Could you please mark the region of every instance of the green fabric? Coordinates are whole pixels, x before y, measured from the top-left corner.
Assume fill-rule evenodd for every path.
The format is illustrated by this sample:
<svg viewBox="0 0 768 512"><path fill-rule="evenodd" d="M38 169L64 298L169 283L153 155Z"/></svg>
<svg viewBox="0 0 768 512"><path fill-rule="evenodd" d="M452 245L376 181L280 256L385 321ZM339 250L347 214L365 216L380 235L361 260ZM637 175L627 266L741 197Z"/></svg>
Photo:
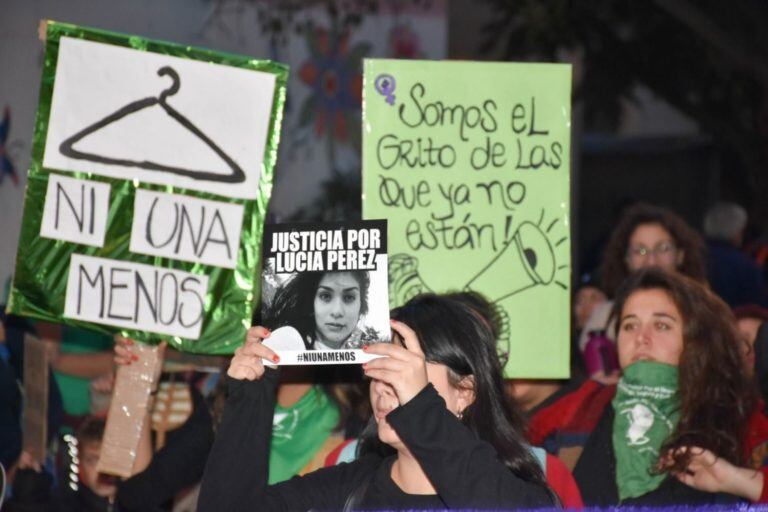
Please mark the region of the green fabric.
<svg viewBox="0 0 768 512"><path fill-rule="evenodd" d="M269 466L269 485L286 480L299 473L312 459L338 425L340 415L337 407L329 398L320 386L313 386L297 403L287 409L276 404L273 425Z"/></svg>
<svg viewBox="0 0 768 512"><path fill-rule="evenodd" d="M90 413L90 379L78 377L54 371L54 375L62 396L63 408L66 413L73 416L80 416ZM112 337L94 331L71 327L63 326L62 330L61 353L84 354L112 350L113 342Z"/></svg>
<svg viewBox="0 0 768 512"><path fill-rule="evenodd" d="M671 433L679 420L678 371L676 366L647 361L639 361L626 368L617 388L616 394L612 402L615 412L613 431L613 445L616 458L616 480L620 500L641 496L656 489L666 477L662 474L654 474L653 469L658 460L661 446Z"/></svg>

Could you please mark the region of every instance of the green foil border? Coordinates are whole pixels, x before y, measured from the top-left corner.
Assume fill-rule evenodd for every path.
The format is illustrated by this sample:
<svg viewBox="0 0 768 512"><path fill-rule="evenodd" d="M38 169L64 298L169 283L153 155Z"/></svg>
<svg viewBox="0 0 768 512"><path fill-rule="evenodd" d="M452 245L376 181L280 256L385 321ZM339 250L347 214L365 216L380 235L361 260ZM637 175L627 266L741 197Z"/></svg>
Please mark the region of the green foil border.
<svg viewBox="0 0 768 512"><path fill-rule="evenodd" d="M15 270L7 312L47 321L60 322L109 334L121 334L143 342L156 343L163 339L176 349L194 353L228 354L241 344L260 296L260 280L261 250L264 222L271 193L288 79L288 67L284 64L237 55L56 22L48 21L44 64L33 138L32 155L25 194L23 218ZM42 167L61 36L82 39L156 53L265 72L275 75L276 81L270 122L257 198L253 200L235 199L181 188L116 179L85 172L55 171L63 175L111 184L109 215L104 246L99 248L39 237L48 177L55 170ZM140 263L208 275L209 283L200 338L193 340L69 319L63 316L70 256L75 253ZM195 197L244 204L244 215L236 269L228 269L202 264L131 253L129 247L134 197L136 188L183 194Z"/></svg>

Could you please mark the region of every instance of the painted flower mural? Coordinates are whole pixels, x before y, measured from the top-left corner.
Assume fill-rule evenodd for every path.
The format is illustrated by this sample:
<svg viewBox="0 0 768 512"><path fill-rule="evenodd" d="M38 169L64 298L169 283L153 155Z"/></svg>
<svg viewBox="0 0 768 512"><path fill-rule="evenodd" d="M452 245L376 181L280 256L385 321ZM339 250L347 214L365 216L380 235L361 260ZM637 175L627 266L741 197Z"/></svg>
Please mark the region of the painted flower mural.
<svg viewBox="0 0 768 512"><path fill-rule="evenodd" d="M403 59L420 59L424 57L421 48L421 43L419 35L407 24L398 24L391 29L389 35L389 53L392 58Z"/></svg>
<svg viewBox="0 0 768 512"><path fill-rule="evenodd" d="M9 141L10 126L11 122L10 114L10 110L8 106L4 108L2 121L0 121L0 184L2 184L7 174L15 185L18 185L19 179L14 166L10 158Z"/></svg>
<svg viewBox="0 0 768 512"><path fill-rule="evenodd" d="M300 67L299 76L302 82L311 89L310 95L302 104L298 124L303 127L313 124L315 136L319 138L327 137L332 162L335 143L348 144L356 148L360 146L360 116L362 85L362 59L370 52L371 44L366 42L359 42L350 48L348 32L338 33L319 27L308 32L306 37L310 58Z"/></svg>

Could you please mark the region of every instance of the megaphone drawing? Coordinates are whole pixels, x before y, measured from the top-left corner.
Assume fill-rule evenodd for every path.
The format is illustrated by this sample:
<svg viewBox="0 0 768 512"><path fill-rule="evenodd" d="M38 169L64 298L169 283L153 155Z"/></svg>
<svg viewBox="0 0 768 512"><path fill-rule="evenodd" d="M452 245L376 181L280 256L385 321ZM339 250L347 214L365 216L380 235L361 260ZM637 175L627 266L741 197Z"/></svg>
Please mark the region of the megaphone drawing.
<svg viewBox="0 0 768 512"><path fill-rule="evenodd" d="M555 279L556 261L553 245L539 226L526 220L518 228L512 237L507 241L502 249L483 269L468 282L465 288L480 291L492 302L498 302L532 287L551 284Z"/></svg>

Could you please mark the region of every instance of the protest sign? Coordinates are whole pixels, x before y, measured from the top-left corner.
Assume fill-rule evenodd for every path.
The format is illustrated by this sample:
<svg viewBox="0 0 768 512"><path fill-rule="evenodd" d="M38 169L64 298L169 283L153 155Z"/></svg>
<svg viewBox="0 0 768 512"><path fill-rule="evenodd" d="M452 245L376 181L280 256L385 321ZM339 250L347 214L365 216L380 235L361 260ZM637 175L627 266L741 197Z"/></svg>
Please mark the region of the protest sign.
<svg viewBox="0 0 768 512"><path fill-rule="evenodd" d="M390 340L387 274L387 234L386 221L372 221L348 223L302 224L278 224L265 226L264 257L264 282L262 288L262 322L272 333L263 342L280 356L280 365L343 364L363 363L373 358L362 351L362 345Z"/></svg>
<svg viewBox="0 0 768 512"><path fill-rule="evenodd" d="M569 373L570 243L569 217L570 65L536 64L367 60L364 66L363 155L363 218L387 218L389 227L389 261L390 305L395 306L424 291L472 290L484 294L496 308L502 329L498 348L507 361L504 373L511 377L565 378Z"/></svg>
<svg viewBox="0 0 768 512"><path fill-rule="evenodd" d="M30 454L35 461L44 461L47 455L48 427L47 423L48 417L49 371L49 361L45 345L43 341L29 334L24 335L24 377L23 426L23 442L24 450Z"/></svg>
<svg viewBox="0 0 768 512"><path fill-rule="evenodd" d="M286 86L287 67L273 62L57 23L48 21L45 60L21 234L9 306L12 313L124 335L144 342L165 339L178 349L197 353L229 353L243 341L259 291L258 268L263 222L270 194Z"/></svg>
<svg viewBox="0 0 768 512"><path fill-rule="evenodd" d="M119 365L116 372L115 381L97 467L98 473L105 473L127 478L135 474L134 467L140 441L145 428L149 428L149 424L146 420L152 400L151 394L157 388L163 363L164 345L150 347L142 344L136 344L131 351L137 359L129 365Z"/></svg>

